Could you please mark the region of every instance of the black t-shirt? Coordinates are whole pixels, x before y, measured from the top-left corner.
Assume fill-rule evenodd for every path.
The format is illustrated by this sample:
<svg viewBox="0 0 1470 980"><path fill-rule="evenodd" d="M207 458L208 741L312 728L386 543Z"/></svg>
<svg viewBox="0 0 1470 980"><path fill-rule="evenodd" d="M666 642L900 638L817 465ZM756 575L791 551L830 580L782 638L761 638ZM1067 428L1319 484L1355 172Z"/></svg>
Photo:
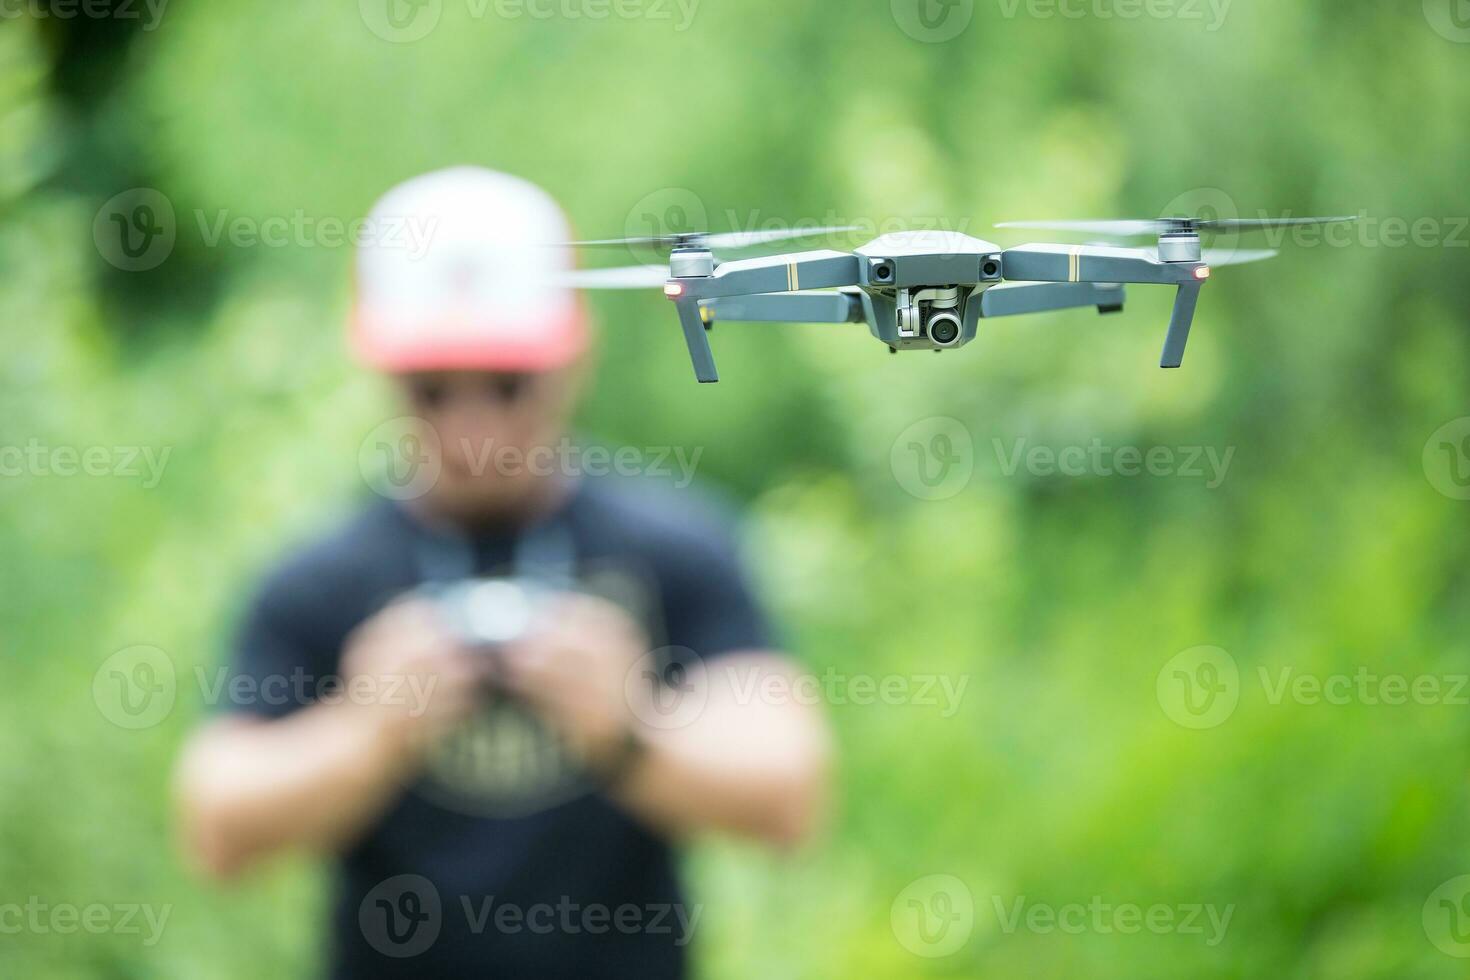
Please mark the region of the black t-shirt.
<svg viewBox="0 0 1470 980"><path fill-rule="evenodd" d="M597 792L548 731L516 703L495 700L432 752L424 772L340 861L331 945L334 977L674 978L683 975L688 942L696 931L701 909L684 902L669 846ZM466 574L493 575L523 568L528 544L556 541L582 589L611 598L634 614L652 639L659 672L694 656L702 662L732 651L768 648L772 639L742 574L723 525L687 491L635 489L585 480L553 518L532 531L464 537L455 541ZM344 527L291 558L270 576L245 617L236 647L230 709L276 719L320 698L353 696L334 685L344 640L353 627L427 578L444 577L445 540L428 533L398 505L384 501L371 506ZM382 689L380 696L416 697L414 691Z"/></svg>

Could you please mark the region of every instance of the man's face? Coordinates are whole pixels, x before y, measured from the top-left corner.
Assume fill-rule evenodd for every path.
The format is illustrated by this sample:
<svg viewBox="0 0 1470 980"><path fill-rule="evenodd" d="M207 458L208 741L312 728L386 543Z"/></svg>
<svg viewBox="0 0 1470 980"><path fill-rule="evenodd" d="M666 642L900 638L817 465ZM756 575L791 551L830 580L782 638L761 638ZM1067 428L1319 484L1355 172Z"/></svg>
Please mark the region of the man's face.
<svg viewBox="0 0 1470 980"><path fill-rule="evenodd" d="M580 388L581 366L573 365L559 370L531 373L468 371L438 371L403 375L398 379L412 414L423 420L433 433L423 433L425 446L437 447L441 464L439 478L427 501L434 511L452 520L473 523L513 520L534 512L564 477L557 447L565 433Z"/></svg>

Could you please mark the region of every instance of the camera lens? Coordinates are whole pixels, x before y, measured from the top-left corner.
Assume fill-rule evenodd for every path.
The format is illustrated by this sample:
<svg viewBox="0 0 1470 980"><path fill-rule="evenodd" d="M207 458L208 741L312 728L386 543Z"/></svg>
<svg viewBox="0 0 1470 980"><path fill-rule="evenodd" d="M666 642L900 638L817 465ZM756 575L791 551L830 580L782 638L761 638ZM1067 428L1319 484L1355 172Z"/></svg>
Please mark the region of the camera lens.
<svg viewBox="0 0 1470 980"><path fill-rule="evenodd" d="M940 313L931 318L929 325L929 332L931 340L935 343L944 346L951 345L957 341L961 332L961 324L957 317L948 313Z"/></svg>

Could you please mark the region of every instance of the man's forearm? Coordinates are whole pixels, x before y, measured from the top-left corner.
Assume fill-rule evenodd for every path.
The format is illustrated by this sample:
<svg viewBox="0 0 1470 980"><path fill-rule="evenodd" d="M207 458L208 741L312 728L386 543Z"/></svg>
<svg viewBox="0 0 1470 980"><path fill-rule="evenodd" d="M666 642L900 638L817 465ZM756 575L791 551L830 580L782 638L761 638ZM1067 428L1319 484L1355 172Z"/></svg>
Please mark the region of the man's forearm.
<svg viewBox="0 0 1470 980"><path fill-rule="evenodd" d="M230 876L260 858L292 848L327 854L341 849L380 813L400 787L406 763L404 747L392 743L391 731L353 705L310 706L281 721L223 718L202 731L188 748L179 767L177 787L187 846L198 863L214 875Z"/></svg>

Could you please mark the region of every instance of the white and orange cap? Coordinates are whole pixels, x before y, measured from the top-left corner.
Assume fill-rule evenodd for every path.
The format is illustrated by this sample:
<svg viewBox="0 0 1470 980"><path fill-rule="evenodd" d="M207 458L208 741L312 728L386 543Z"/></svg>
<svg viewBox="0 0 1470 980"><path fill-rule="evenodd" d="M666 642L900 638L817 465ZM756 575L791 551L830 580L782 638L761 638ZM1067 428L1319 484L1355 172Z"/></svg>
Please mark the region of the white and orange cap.
<svg viewBox="0 0 1470 980"><path fill-rule="evenodd" d="M350 330L353 349L365 364L390 373L438 370L548 371L571 363L587 348L589 329L585 308L576 292L557 283L574 266L572 249L556 244L571 241L570 225L560 207L544 190L520 178L467 165L422 175L393 188L375 205L365 225L357 257L355 301Z"/></svg>

